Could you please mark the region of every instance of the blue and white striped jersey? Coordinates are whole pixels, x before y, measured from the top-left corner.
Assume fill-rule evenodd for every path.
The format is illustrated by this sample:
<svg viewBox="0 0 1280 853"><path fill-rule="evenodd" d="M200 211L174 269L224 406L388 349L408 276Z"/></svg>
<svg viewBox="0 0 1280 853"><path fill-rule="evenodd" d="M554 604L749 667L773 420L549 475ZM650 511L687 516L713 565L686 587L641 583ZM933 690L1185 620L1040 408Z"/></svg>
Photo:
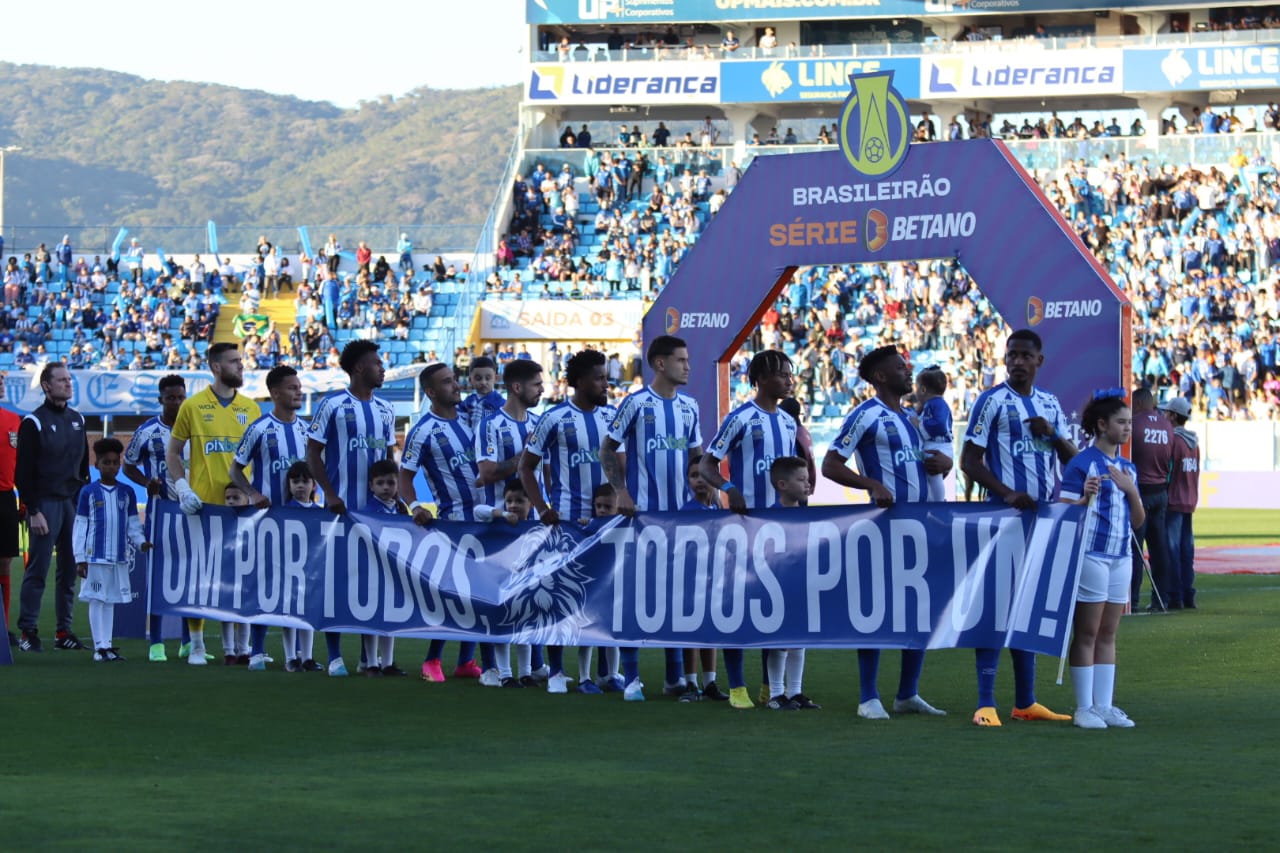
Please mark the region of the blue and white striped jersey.
<svg viewBox="0 0 1280 853"><path fill-rule="evenodd" d="M899 503L921 502L928 499L927 479L924 464L924 448L918 431L907 413L893 410L876 396L859 405L847 416L830 448L846 460L855 455L858 469L863 476L883 484Z"/></svg>
<svg viewBox="0 0 1280 853"><path fill-rule="evenodd" d="M333 488L346 507L353 510L364 505L369 497L369 468L376 462L387 458L395 444L394 409L390 403L375 396L370 401L362 401L344 389L325 398L316 409L307 438L325 445L324 458L326 472Z"/></svg>
<svg viewBox="0 0 1280 853"><path fill-rule="evenodd" d="M95 481L82 489L79 495L75 520L73 524L73 550L76 563L123 563L128 557L129 545L139 546L145 541L137 511L136 496L132 488L122 483L108 487L100 481Z"/></svg>
<svg viewBox="0 0 1280 853"><path fill-rule="evenodd" d="M964 440L984 449L984 462L993 475L1008 488L1027 493L1037 501L1051 499L1057 478L1058 466L1057 456L1051 441L1033 436L1025 421L1034 417L1044 417L1060 435L1068 435L1068 424L1056 395L1033 387L1031 395L1024 397L1003 383L982 393L973 406Z"/></svg>
<svg viewBox="0 0 1280 853"><path fill-rule="evenodd" d="M472 435L478 433L485 419L500 410L505 403L505 399L499 391L493 390L483 397L473 392L458 404L457 411L459 419Z"/></svg>
<svg viewBox="0 0 1280 853"><path fill-rule="evenodd" d="M470 521L477 501L475 483L478 476L473 436L458 416L453 419L441 418L428 409L407 433L401 465L404 470L415 472L422 471L436 501L438 518L456 521Z"/></svg>
<svg viewBox="0 0 1280 853"><path fill-rule="evenodd" d="M666 398L647 387L627 396L618 408L607 433L626 452L626 483L637 509L643 511L675 511L692 497L688 485L688 463L691 452L702 447L697 401L678 392L673 398Z"/></svg>
<svg viewBox="0 0 1280 853"><path fill-rule="evenodd" d="M749 509L766 509L777 501L769 474L772 463L777 458L796 455L798 426L791 415L779 409L772 413L765 411L753 401L748 401L735 409L727 416L707 449L708 454L720 460L729 460L729 480L739 488Z"/></svg>
<svg viewBox="0 0 1280 853"><path fill-rule="evenodd" d="M166 459L166 450L171 434L171 427L163 423L158 416L153 416L144 422L133 434L123 456L123 461L140 469L148 479L159 478L164 484L163 497L176 500L176 496L169 481ZM184 448L184 458L189 456L189 442Z"/></svg>
<svg viewBox="0 0 1280 853"><path fill-rule="evenodd" d="M396 498L392 501L388 503L375 496L371 496L369 501L360 511L370 514L376 515L381 514L390 515L407 516L410 514L408 509L403 500Z"/></svg>
<svg viewBox="0 0 1280 853"><path fill-rule="evenodd" d="M605 481L599 460L599 450L616 413L612 406L599 406L589 412L582 411L569 400L555 406L544 413L527 439L526 450L543 461L549 467L548 502L565 521L592 518L592 494Z"/></svg>
<svg viewBox="0 0 1280 853"><path fill-rule="evenodd" d="M520 456L525 446L529 433L535 428L539 418L530 411L524 420L516 420L504 410L500 409L484 419L479 432L475 436L475 456L477 463L484 461L499 463ZM506 482L495 482L482 487L477 502L491 506L502 506ZM541 482L541 469L536 476ZM518 474L510 479L518 479Z"/></svg>
<svg viewBox="0 0 1280 853"><path fill-rule="evenodd" d="M1110 477L1108 466L1115 465L1127 473L1137 483L1138 472L1133 463L1121 457L1109 457L1091 445L1070 460L1064 470L1060 498L1067 500L1077 500L1084 494L1084 482L1088 477L1097 476L1102 477L1099 493L1088 505L1083 539L1087 553L1116 557L1130 557L1131 514L1125 495Z"/></svg>
<svg viewBox="0 0 1280 853"><path fill-rule="evenodd" d="M953 419L950 407L941 396L929 398L921 409L919 419L919 431L927 449L938 450L949 456L953 456Z"/></svg>
<svg viewBox="0 0 1280 853"><path fill-rule="evenodd" d="M244 466L251 466L249 479L252 486L277 506L284 504L290 497L287 480L287 471L296 462L305 460L309 427L300 417L289 423L281 421L272 413L268 413L249 425L235 453L235 460Z"/></svg>

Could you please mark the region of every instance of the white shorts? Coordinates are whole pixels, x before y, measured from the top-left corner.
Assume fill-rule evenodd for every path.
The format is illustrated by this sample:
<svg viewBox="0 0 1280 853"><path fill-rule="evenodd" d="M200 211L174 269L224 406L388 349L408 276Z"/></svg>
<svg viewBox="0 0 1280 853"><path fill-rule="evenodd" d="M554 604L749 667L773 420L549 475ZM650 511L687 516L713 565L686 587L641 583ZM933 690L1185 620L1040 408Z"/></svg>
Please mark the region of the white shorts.
<svg viewBox="0 0 1280 853"><path fill-rule="evenodd" d="M1130 582L1132 570L1132 562L1130 556L1120 557L1089 553L1085 555L1080 574L1077 601L1083 603L1102 603L1123 604L1130 602Z"/></svg>
<svg viewBox="0 0 1280 853"><path fill-rule="evenodd" d="M79 597L81 601L96 601L113 604L129 603L132 599L132 592L129 579L129 565L124 563L89 563L87 576L82 580Z"/></svg>

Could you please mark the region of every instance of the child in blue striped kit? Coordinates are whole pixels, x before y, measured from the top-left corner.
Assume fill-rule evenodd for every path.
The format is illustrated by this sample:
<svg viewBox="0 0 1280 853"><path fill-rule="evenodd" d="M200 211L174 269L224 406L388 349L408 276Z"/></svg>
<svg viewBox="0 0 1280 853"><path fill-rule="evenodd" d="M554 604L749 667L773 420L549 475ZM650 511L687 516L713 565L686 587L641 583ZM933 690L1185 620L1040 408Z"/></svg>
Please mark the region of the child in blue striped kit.
<svg viewBox="0 0 1280 853"><path fill-rule="evenodd" d="M1081 429L1094 439L1092 445L1071 459L1064 471L1060 497L1063 501L1087 506L1084 534L1086 554L1081 568L1070 652L1071 677L1076 700L1073 724L1084 729L1131 728L1136 724L1113 703L1116 668L1116 632L1130 597L1131 557L1131 531L1140 527L1145 518L1134 465L1119 455L1121 447L1130 440L1132 417L1121 388L1098 391L1082 413Z"/></svg>
<svg viewBox="0 0 1280 853"><path fill-rule="evenodd" d="M122 465L123 444L115 438L103 438L94 443L93 448L100 480L83 488L79 494L72 539L77 572L82 579L80 599L87 602L96 662L116 662L126 660L112 644L115 604L129 602L132 597L129 575L132 564L132 546L146 552L152 547L145 540L137 510L137 499L131 487L119 484L117 478Z"/></svg>

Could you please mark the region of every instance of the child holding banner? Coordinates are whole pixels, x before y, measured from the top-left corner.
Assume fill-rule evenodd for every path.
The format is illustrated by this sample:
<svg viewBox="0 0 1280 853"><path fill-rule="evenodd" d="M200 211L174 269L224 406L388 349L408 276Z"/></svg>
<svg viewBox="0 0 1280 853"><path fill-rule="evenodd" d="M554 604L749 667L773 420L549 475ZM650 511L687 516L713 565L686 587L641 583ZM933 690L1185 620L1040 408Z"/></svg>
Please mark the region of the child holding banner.
<svg viewBox="0 0 1280 853"><path fill-rule="evenodd" d="M370 514L410 515L408 507L398 494L399 468L393 460L385 459L376 462L369 468L370 498L361 511ZM375 675L382 674L368 671L367 674ZM370 666L369 670L377 669L377 666Z"/></svg>
<svg viewBox="0 0 1280 853"><path fill-rule="evenodd" d="M533 505L519 480L510 480L505 484L502 507L478 503L473 510L474 519L479 522L495 522L502 519L512 526L528 520ZM514 676L510 663L511 643L494 643L492 647L491 660L486 661L486 666L479 679L480 685L485 687L522 688L526 685ZM524 653L518 653L517 664L528 669L530 659L529 646L522 646Z"/></svg>
<svg viewBox="0 0 1280 853"><path fill-rule="evenodd" d="M1076 702L1073 724L1084 729L1131 728L1136 724L1113 702L1116 667L1116 633L1130 596L1131 554L1131 532L1137 530L1146 518L1137 482L1138 472L1134 464L1118 455L1121 447L1130 439L1133 420L1120 388L1097 391L1081 416L1081 427L1094 443L1066 464L1060 496L1063 501L1088 506L1083 537L1087 548L1080 574L1070 653L1071 676Z"/></svg>
<svg viewBox="0 0 1280 853"><path fill-rule="evenodd" d="M285 646L285 672L307 672L320 671L324 668L314 660L314 630L299 628L291 639L290 629L284 629L283 633ZM286 481L290 497L285 506L308 509L324 509L323 504L315 500L316 491L314 478L306 461L297 461L286 471Z"/></svg>
<svg viewBox="0 0 1280 853"><path fill-rule="evenodd" d="M382 459L372 464L369 469L369 499L360 511L370 514L409 516L408 506L399 498L399 467L392 459ZM367 677L380 677L407 676L406 672L395 665L393 660L379 657L387 651L387 644L378 642L377 638L372 638L372 643L366 638L364 653L366 657L364 673Z"/></svg>
<svg viewBox="0 0 1280 853"><path fill-rule="evenodd" d="M716 649L697 649L685 648L684 653L684 664L687 682L697 688L699 666L706 685L701 689L703 698L718 701L728 701L729 695L721 690L716 683ZM720 510L719 492L707 482L700 472L700 460L694 458L688 465L688 484L693 497L680 507L681 511L695 511Z"/></svg>
<svg viewBox="0 0 1280 853"><path fill-rule="evenodd" d="M803 673L805 661L805 648L789 649L772 649L768 652L767 675L771 696L765 707L772 710L816 710L822 708L802 692ZM797 456L785 456L774 460L770 467L769 476L778 497L776 508L798 508L809 495L809 475L807 461Z"/></svg>

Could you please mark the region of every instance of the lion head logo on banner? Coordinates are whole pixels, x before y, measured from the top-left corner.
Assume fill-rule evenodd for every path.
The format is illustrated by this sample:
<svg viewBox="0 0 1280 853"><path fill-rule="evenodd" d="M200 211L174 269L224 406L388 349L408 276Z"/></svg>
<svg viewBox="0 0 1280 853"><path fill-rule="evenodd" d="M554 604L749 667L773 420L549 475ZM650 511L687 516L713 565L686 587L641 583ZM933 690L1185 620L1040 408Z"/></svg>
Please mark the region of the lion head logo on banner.
<svg viewBox="0 0 1280 853"><path fill-rule="evenodd" d="M500 598L505 607L502 624L511 626L512 642L526 644L577 645L581 627L585 624L586 586L590 580L575 556L582 545L558 525L534 527L520 538L520 557L510 577L501 587ZM595 541L593 537L582 542Z"/></svg>

